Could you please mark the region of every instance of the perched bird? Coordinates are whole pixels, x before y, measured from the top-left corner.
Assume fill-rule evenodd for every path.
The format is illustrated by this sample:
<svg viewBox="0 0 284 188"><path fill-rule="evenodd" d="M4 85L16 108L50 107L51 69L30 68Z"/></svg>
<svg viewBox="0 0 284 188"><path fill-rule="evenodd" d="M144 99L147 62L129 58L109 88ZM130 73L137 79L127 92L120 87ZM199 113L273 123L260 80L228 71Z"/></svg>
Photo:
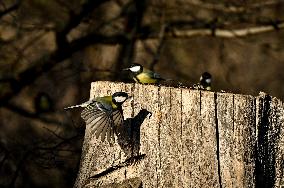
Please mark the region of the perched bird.
<svg viewBox="0 0 284 188"><path fill-rule="evenodd" d="M84 108L81 114L81 116L84 120L86 122L86 126L90 127L92 134L94 131L97 139L100 135L103 142L107 136L108 143L114 142L114 134L116 127L123 125L123 117L122 104L129 98L127 93L123 92L117 92L110 96L98 97L93 99L82 104L69 107L63 109L70 109L80 107Z"/></svg>
<svg viewBox="0 0 284 188"><path fill-rule="evenodd" d="M201 75L199 84L201 89L207 90L211 90L211 86L212 78L211 74L207 72L205 72Z"/></svg>
<svg viewBox="0 0 284 188"><path fill-rule="evenodd" d="M163 80L165 80L159 74L145 68L141 65L137 63L134 63L128 68L122 70L127 70L131 72L131 75L135 82L143 84L154 84L158 83Z"/></svg>

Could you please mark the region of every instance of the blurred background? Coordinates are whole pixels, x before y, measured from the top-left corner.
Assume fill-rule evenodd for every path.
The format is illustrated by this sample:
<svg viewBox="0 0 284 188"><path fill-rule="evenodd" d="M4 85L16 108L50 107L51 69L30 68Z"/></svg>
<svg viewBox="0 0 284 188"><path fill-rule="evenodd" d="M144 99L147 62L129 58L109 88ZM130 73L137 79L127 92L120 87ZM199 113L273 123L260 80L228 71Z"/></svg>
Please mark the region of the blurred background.
<svg viewBox="0 0 284 188"><path fill-rule="evenodd" d="M213 91L225 91L258 96L259 91L263 91L282 100L284 99L284 61L284 1L278 0L140 0L0 0L0 7L0 187L72 187L78 170L85 127L80 115L80 110L64 111L64 107L86 101L89 97L90 83L97 80L130 81L126 74L120 70L127 67L134 61L160 73L163 77L172 79L186 86L191 86L199 81L200 75L207 70L213 77Z"/></svg>

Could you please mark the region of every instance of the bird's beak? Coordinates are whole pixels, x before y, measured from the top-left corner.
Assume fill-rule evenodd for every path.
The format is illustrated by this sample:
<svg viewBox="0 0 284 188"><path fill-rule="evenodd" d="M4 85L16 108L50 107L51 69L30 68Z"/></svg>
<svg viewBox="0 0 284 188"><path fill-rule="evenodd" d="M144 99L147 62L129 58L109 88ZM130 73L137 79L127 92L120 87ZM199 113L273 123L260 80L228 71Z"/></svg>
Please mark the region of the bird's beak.
<svg viewBox="0 0 284 188"><path fill-rule="evenodd" d="M121 70L126 71L130 69L128 68L125 68Z"/></svg>

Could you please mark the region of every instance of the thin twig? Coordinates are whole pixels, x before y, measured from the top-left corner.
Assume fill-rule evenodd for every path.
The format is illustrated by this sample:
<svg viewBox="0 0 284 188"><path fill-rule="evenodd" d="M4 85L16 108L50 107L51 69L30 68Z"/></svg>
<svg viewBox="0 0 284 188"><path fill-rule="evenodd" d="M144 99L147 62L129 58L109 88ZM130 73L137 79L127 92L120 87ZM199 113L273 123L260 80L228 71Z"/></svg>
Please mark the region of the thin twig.
<svg viewBox="0 0 284 188"><path fill-rule="evenodd" d="M45 129L50 133L56 137L62 140L64 140L66 139L62 137L56 133L54 133L56 132L46 127L43 128Z"/></svg>
<svg viewBox="0 0 284 188"><path fill-rule="evenodd" d="M154 67L158 62L160 58L162 48L164 44L165 40L165 34L167 26L166 24L162 24L162 25L159 35L158 41L158 45L157 50L153 58L153 60L151 64L150 65L150 69L153 70L154 70Z"/></svg>
<svg viewBox="0 0 284 188"><path fill-rule="evenodd" d="M275 31L275 27L271 25L272 26L267 26L251 27L239 29L230 29L232 30L226 29L216 29L215 31L215 35L216 37L227 38L233 38L244 37L257 34L264 33L272 31ZM173 29L172 32L172 36L179 38L186 38L200 36L208 36L212 35L212 33L211 29L197 29L185 30ZM284 27L284 23L282 23L278 25L278 29L283 29Z"/></svg>
<svg viewBox="0 0 284 188"><path fill-rule="evenodd" d="M229 5L229 6L224 4L218 3L212 4L214 3L207 3L203 1L197 0L190 0L192 1L188 1L188 5L191 6L196 6L205 9L220 11L227 13L241 13L247 11L251 9L257 9L269 6L276 5L276 4L282 2L280 1L274 0L266 1L258 3L246 4L246 6L237 6Z"/></svg>

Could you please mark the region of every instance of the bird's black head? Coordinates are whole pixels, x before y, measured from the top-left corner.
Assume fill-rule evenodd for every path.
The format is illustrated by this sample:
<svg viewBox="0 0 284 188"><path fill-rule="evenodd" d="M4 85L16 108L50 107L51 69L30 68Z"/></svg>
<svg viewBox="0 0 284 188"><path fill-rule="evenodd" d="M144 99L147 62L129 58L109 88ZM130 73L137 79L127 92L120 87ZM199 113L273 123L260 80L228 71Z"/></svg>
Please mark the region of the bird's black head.
<svg viewBox="0 0 284 188"><path fill-rule="evenodd" d="M212 79L212 77L210 73L206 72L205 72L201 75L200 80L202 82L206 82L207 84L211 83Z"/></svg>
<svg viewBox="0 0 284 188"><path fill-rule="evenodd" d="M212 77L210 73L206 72L205 71L202 75L202 77L205 79L209 79L207 78L211 79Z"/></svg>
<svg viewBox="0 0 284 188"><path fill-rule="evenodd" d="M115 92L112 96L112 101L114 104L121 105L129 98L128 94L124 92Z"/></svg>
<svg viewBox="0 0 284 188"><path fill-rule="evenodd" d="M130 64L132 65L128 68L124 70L128 70L132 72L133 73L139 74L139 73L143 72L143 66L137 63L132 63L134 64Z"/></svg>

